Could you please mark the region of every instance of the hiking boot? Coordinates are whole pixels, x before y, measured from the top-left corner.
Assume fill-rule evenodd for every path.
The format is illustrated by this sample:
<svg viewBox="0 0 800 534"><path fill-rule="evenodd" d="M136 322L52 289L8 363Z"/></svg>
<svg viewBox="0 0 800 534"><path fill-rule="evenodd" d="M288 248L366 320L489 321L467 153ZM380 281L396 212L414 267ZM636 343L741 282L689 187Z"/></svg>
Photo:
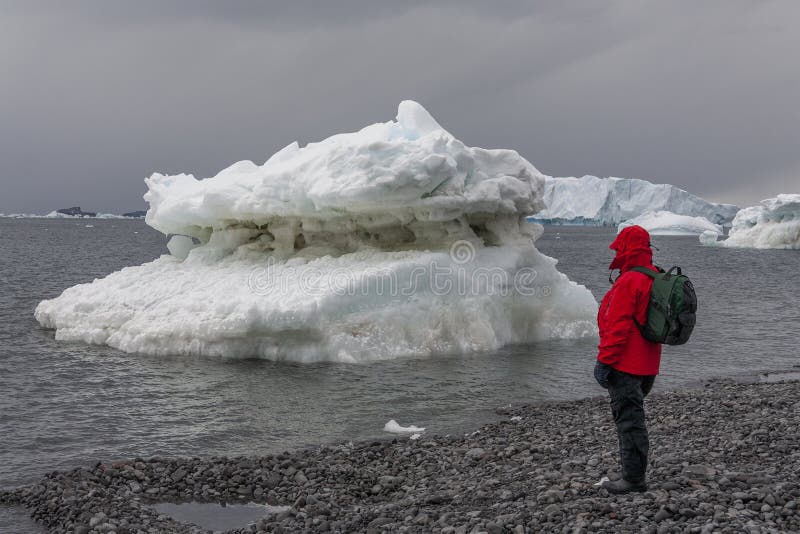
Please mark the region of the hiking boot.
<svg viewBox="0 0 800 534"><path fill-rule="evenodd" d="M600 486L605 489L610 493L615 494L622 494L634 492L641 493L647 491L647 486L645 482L633 483L622 479L614 481L606 481Z"/></svg>

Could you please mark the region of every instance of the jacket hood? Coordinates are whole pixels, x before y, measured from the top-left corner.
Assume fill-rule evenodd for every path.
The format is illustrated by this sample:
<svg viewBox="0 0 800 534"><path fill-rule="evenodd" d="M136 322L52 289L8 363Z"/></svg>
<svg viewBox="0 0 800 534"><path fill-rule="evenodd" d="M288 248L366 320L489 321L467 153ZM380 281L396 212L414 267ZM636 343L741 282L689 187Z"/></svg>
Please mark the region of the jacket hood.
<svg viewBox="0 0 800 534"><path fill-rule="evenodd" d="M635 266L649 266L652 262L652 251L650 245L650 235L645 229L637 225L633 225L623 229L609 247L617 253L609 266L610 270L619 269L622 273Z"/></svg>

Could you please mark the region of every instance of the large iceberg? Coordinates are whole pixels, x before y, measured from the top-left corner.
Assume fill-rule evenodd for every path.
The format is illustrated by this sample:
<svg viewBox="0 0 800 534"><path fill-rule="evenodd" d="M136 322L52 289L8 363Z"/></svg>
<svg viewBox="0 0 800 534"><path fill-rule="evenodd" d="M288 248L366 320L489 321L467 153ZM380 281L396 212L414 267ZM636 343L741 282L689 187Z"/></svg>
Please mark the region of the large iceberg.
<svg viewBox="0 0 800 534"><path fill-rule="evenodd" d="M769 249L800 249L800 194L780 194L776 197L764 200L758 205L742 209L735 216L728 238L723 241L717 241L707 234L701 237L701 244L734 247Z"/></svg>
<svg viewBox="0 0 800 534"><path fill-rule="evenodd" d="M396 121L374 124L354 133L340 134L302 148L294 142L260 165L244 160L207 179L156 174L147 179L148 224L168 235L171 254L64 291L59 297L39 303L34 314L41 325L56 329L56 338L109 345L129 352L271 358L304 361L325 360L350 361L495 349L506 344L543 339L595 335L596 302L589 291L555 270L556 261L540 253L533 244L543 228L525 220L525 215L542 209L543 175L515 151L469 148L446 131L417 102L401 102Z"/></svg>
<svg viewBox="0 0 800 534"><path fill-rule="evenodd" d="M694 217L686 215L680 215L665 211L649 211L639 216L622 223L618 226L618 232L627 226L636 225L643 227L652 235L690 236L694 235L698 236L707 232L720 235L724 232L721 225L712 223L703 217Z"/></svg>
<svg viewBox="0 0 800 534"><path fill-rule="evenodd" d="M536 221L554 224L577 224L607 226L614 226L650 211L664 211L694 217L702 217L715 224L729 225L739 208L733 205L712 203L677 187L667 184L654 184L645 180L610 177L585 176L581 178L569 177L546 177L544 195L545 208L531 216Z"/></svg>

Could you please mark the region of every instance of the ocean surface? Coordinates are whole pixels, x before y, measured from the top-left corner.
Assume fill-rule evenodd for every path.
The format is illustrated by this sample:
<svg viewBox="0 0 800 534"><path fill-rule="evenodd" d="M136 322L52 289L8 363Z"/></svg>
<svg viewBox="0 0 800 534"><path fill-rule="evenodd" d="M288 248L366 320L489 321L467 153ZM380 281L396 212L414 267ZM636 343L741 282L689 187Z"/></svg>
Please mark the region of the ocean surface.
<svg viewBox="0 0 800 534"><path fill-rule="evenodd" d="M0 479L2 489L33 482L49 471L140 456L195 456L264 454L321 443L386 436L381 429L390 418L440 434L468 431L493 418L495 408L512 403L531 403L604 394L592 379L596 340L554 341L506 348L490 353L428 358L409 358L365 364L297 364L262 361L132 355L102 346L55 342L53 332L40 327L32 315L38 301L56 296L66 288L166 254L165 238L138 220L0 219ZM744 250L700 247L696 237L655 237L656 263L666 268L679 264L694 282L699 301L698 325L688 345L666 348L655 390L694 387L711 377L745 377L768 371L796 370L800 362L797 339L800 251ZM607 266L613 254L606 248L616 233L611 228L548 227L536 246L559 261L559 269L600 297L609 287ZM0 507L0 532L41 532L18 508Z"/></svg>

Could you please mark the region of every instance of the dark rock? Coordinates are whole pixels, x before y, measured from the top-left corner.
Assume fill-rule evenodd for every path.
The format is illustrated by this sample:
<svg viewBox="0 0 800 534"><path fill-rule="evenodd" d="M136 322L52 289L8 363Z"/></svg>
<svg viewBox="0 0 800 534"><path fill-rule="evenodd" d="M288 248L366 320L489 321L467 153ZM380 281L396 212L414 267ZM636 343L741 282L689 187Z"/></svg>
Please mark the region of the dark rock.
<svg viewBox="0 0 800 534"><path fill-rule="evenodd" d="M84 211L78 206L68 208L58 209L57 208L56 212L62 214L71 216L84 217L94 217L98 214L95 212Z"/></svg>
<svg viewBox="0 0 800 534"><path fill-rule="evenodd" d="M170 476L173 482L180 482L187 475L187 471L184 467L180 467L174 471Z"/></svg>
<svg viewBox="0 0 800 534"><path fill-rule="evenodd" d="M146 215L147 211L145 210L135 210L137 211L127 212L122 214L122 216L126 217L135 218L144 218Z"/></svg>
<svg viewBox="0 0 800 534"><path fill-rule="evenodd" d="M478 460L484 457L486 453L483 448L476 447L470 449L465 453L465 457L470 460Z"/></svg>
<svg viewBox="0 0 800 534"><path fill-rule="evenodd" d="M653 517L654 521L659 522L660 522L671 517L672 514L664 508L661 508Z"/></svg>
<svg viewBox="0 0 800 534"><path fill-rule="evenodd" d="M281 483L282 478L277 472L271 472L267 477L266 481L264 482L264 486L269 489L275 488L277 486Z"/></svg>
<svg viewBox="0 0 800 534"><path fill-rule="evenodd" d="M705 465L691 465L685 469L685 474L691 478L697 478L701 480L711 479L716 473L715 469L709 466Z"/></svg>
<svg viewBox="0 0 800 534"><path fill-rule="evenodd" d="M52 532L87 532L92 520L95 532L193 534L197 529L159 514L148 505L158 501L215 501L242 502L252 498L278 507L293 503L293 508L268 516L253 526L232 531L238 534L257 532L440 532L452 534L484 532L800 532L799 498L800 446L793 439L800 427L800 416L794 408L800 389L799 383L745 385L716 383L707 389L653 394L647 398L651 435L650 492L609 497L591 485L615 463L616 440L605 397L513 409L526 423L495 422L465 436L428 436L422 443L403 440L334 445L257 458L141 459L47 474L39 483L0 493L0 501L19 503Z"/></svg>
<svg viewBox="0 0 800 534"><path fill-rule="evenodd" d="M372 520L369 524L369 526L374 528L376 527L380 527L384 525L389 524L394 522L394 520L388 517L379 517Z"/></svg>

